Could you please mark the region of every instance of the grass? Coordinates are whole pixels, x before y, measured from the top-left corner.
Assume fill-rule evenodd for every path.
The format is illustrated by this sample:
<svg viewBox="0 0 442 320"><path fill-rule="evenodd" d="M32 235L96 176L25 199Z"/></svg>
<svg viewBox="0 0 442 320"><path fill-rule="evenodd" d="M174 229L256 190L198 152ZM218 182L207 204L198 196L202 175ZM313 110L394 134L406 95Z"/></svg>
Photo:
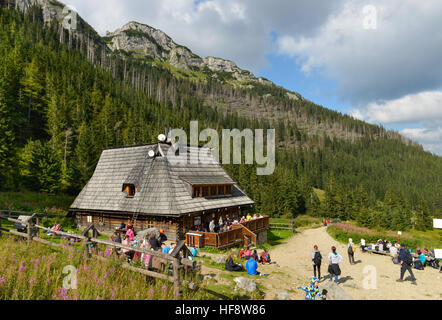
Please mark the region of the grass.
<svg viewBox="0 0 442 320"><path fill-rule="evenodd" d="M0 300L168 300L180 298L185 299L202 299L209 298L208 293L203 290L192 291L184 288L179 298L175 297L170 283L165 281L148 282L144 275L121 268L121 261L111 258L104 262L96 259L85 261L83 257L83 252L67 244L61 248L54 248L34 242L29 246L25 242L14 237L4 235L0 240ZM69 274L77 276L76 283L77 287L67 287L63 284L75 284L75 282L65 280ZM65 266L72 266L70 271L63 273Z"/></svg>
<svg viewBox="0 0 442 320"><path fill-rule="evenodd" d="M392 241L393 243L397 242L397 233L389 230L376 229L376 230L361 227L357 226L353 223L342 223L340 224L332 225L327 228L327 231L333 238L342 243L348 243L348 238L352 238L354 243L360 243L360 239L364 238L367 243L375 242L379 239L386 239ZM429 248L427 249L435 248L439 248L442 244L441 232L437 230L427 231L423 232L423 231L412 230L412 231L403 232L400 239L400 242L405 244L409 248Z"/></svg>
<svg viewBox="0 0 442 320"><path fill-rule="evenodd" d="M51 195L43 193L23 192L0 192L0 210L8 210L8 206L13 211L39 212L43 213L46 209L49 213L58 214L66 214L70 205L71 205L75 198L74 196L64 195Z"/></svg>

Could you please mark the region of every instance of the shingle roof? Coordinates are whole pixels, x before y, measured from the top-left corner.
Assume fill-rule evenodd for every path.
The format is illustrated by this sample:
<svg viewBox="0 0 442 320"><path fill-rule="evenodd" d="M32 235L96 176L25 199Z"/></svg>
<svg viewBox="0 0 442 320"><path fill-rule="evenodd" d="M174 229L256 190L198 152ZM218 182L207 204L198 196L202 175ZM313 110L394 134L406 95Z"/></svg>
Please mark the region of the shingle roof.
<svg viewBox="0 0 442 320"><path fill-rule="evenodd" d="M215 159L208 148L187 147L187 152L180 151L179 157L174 157L175 149L166 143L134 147L104 150L102 154L92 177L74 201L70 208L71 211L109 211L162 216L177 216L189 213L228 207L253 205L254 203L234 182ZM233 195L203 198L192 198L185 181L191 184L202 184L206 182L213 184L233 184ZM138 188L134 197L128 199L122 189L123 184L133 184ZM199 158L194 162L182 161L192 152L198 152ZM152 159L148 154L149 150L155 150L155 155Z"/></svg>

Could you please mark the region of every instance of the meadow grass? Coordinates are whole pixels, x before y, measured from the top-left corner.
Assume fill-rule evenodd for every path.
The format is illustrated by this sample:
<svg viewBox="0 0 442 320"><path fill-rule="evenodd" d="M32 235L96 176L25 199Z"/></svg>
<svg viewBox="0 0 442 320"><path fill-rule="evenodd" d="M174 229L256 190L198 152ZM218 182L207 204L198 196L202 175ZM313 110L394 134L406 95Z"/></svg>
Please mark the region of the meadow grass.
<svg viewBox="0 0 442 320"><path fill-rule="evenodd" d="M347 243L349 238L352 238L354 243L360 243L360 239L362 238L366 239L366 243L374 243L379 239L385 239L389 240L393 243L397 242L398 238L397 232L394 232L390 230L376 229L370 229L358 226L353 223L341 223L332 225L327 228L327 231L333 238L342 243ZM441 232L437 230L427 231L410 230L412 231L402 232L400 242L404 244L409 248L413 249L419 248L426 248L430 249L435 248L439 248L442 244Z"/></svg>
<svg viewBox="0 0 442 320"><path fill-rule="evenodd" d="M64 242L63 248L55 248L35 242L29 245L24 241L12 236L3 234L0 240L0 300L159 300L182 299L203 299L210 296L202 289L192 290L183 287L180 297L175 297L171 283L162 280L148 281L145 275L127 270L121 267L122 261L111 257L106 261L96 259L84 260L83 251L73 246L68 242ZM67 266L72 266L77 275L77 289L69 289L62 285L69 273L64 274L63 269Z"/></svg>
<svg viewBox="0 0 442 320"><path fill-rule="evenodd" d="M0 210L8 210L9 206L14 211L35 212L39 212L43 213L46 209L50 214L66 214L70 205L71 205L75 198L74 196L64 195L52 195L43 193L23 192L0 192Z"/></svg>

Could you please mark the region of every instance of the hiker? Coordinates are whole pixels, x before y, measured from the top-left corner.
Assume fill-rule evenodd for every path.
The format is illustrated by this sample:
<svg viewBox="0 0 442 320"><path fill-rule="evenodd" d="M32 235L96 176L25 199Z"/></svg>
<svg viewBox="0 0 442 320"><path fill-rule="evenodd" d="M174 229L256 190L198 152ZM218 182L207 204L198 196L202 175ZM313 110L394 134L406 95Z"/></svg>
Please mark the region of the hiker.
<svg viewBox="0 0 442 320"><path fill-rule="evenodd" d="M126 236L127 235L129 239L129 241L133 241L134 239L134 232L133 227L132 225L128 225L127 228Z"/></svg>
<svg viewBox="0 0 442 320"><path fill-rule="evenodd" d="M209 227L210 232L213 233L215 232L215 224L213 218L210 222Z"/></svg>
<svg viewBox="0 0 442 320"><path fill-rule="evenodd" d="M361 238L361 247L360 245L362 252L365 252L366 244L365 239L363 238Z"/></svg>
<svg viewBox="0 0 442 320"><path fill-rule="evenodd" d="M246 217L246 220L249 221L253 218L252 217L249 212Z"/></svg>
<svg viewBox="0 0 442 320"><path fill-rule="evenodd" d="M400 276L401 277L397 280L395 281L400 282L404 282L403 278L406 270L407 272L407 269L411 276L412 282L410 282L414 285L417 285L416 280L412 271L411 266L413 262L413 259L410 252L405 248L407 247L403 244L402 243L401 248L399 254L399 259L401 267Z"/></svg>
<svg viewBox="0 0 442 320"><path fill-rule="evenodd" d="M244 258L244 252L243 248L240 248L238 252L238 257L242 259Z"/></svg>
<svg viewBox="0 0 442 320"><path fill-rule="evenodd" d="M123 248L122 251L128 258L128 262L131 262L133 258L134 252L134 251L127 249ZM130 246L129 236L125 234L124 239L122 242L123 245Z"/></svg>
<svg viewBox="0 0 442 320"><path fill-rule="evenodd" d="M269 264L271 263L271 259L269 254L267 250L265 248L264 251L259 258L259 262L262 264L269 263Z"/></svg>
<svg viewBox="0 0 442 320"><path fill-rule="evenodd" d="M162 246L162 253L166 253L167 254L169 253L171 248L170 247L163 243Z"/></svg>
<svg viewBox="0 0 442 320"><path fill-rule="evenodd" d="M126 227L126 223L125 225L124 221L122 221L119 227L120 230L124 230Z"/></svg>
<svg viewBox="0 0 442 320"><path fill-rule="evenodd" d="M159 240L156 238L154 234L151 234L149 239L149 243L151 246L152 250L157 251L161 248L161 244Z"/></svg>
<svg viewBox="0 0 442 320"><path fill-rule="evenodd" d="M224 224L223 221L222 216L220 216L218 223L220 229L222 229Z"/></svg>
<svg viewBox="0 0 442 320"><path fill-rule="evenodd" d="M251 258L252 254L251 252L247 247L245 251L244 250L244 255L245 259L247 259Z"/></svg>
<svg viewBox="0 0 442 320"><path fill-rule="evenodd" d="M246 219L243 215L242 218L240 220L240 224L242 224L246 222Z"/></svg>
<svg viewBox="0 0 442 320"><path fill-rule="evenodd" d="M233 260L232 253L230 253L227 257L225 264L225 269L229 271L242 271L243 269L242 265L238 264L235 264Z"/></svg>
<svg viewBox="0 0 442 320"><path fill-rule="evenodd" d="M252 258L256 261L260 260L259 259L256 248L254 251L253 249Z"/></svg>
<svg viewBox="0 0 442 320"><path fill-rule="evenodd" d="M425 264L426 262L426 258L424 254L419 249L418 253L418 257L414 262L414 267L419 270L424 270Z"/></svg>
<svg viewBox="0 0 442 320"><path fill-rule="evenodd" d="M196 247L194 247L189 250L192 256L192 257L196 257L197 255L197 251Z"/></svg>
<svg viewBox="0 0 442 320"><path fill-rule="evenodd" d="M392 257L394 265L395 264L399 264L398 251L397 245L392 245L394 246L391 246L389 250L390 250L390 256Z"/></svg>
<svg viewBox="0 0 442 320"><path fill-rule="evenodd" d="M314 249L312 252L311 256L314 272L314 277L316 277L318 271L318 278L320 281L321 277L321 271L320 271L322 259L322 255L318 249L318 245L314 245Z"/></svg>
<svg viewBox="0 0 442 320"><path fill-rule="evenodd" d="M349 238L348 249L348 253L349 261L351 265L355 264L354 255L355 247L351 238Z"/></svg>
<svg viewBox="0 0 442 320"><path fill-rule="evenodd" d="M261 272L257 271L258 267L257 261L252 258L251 258L247 261L246 265L246 269L248 274L251 275L260 275L260 273Z"/></svg>
<svg viewBox="0 0 442 320"><path fill-rule="evenodd" d="M319 291L319 286L318 288L319 282L318 278L314 277L312 277L311 283L307 286L301 286L297 288L306 292L305 300L316 300L316 296L322 298L322 294Z"/></svg>
<svg viewBox="0 0 442 320"><path fill-rule="evenodd" d="M339 268L339 263L343 263L343 259L341 255L336 252L336 247L334 246L330 249L333 251L329 253L328 258L329 264L328 271L330 275L330 281L332 281L334 275L335 279L335 283L338 283L338 277L341 273L340 266Z"/></svg>
<svg viewBox="0 0 442 320"><path fill-rule="evenodd" d="M144 262L144 266L148 268L149 269L151 269L152 263L151 264L152 256L148 254L144 254L144 252L141 256L141 261ZM147 235L144 241L143 239L143 243L141 244L140 248L143 248L147 250L152 250L151 247L151 245L146 241Z"/></svg>
<svg viewBox="0 0 442 320"><path fill-rule="evenodd" d="M175 243L171 243L169 252L167 253L170 254L171 254L175 248Z"/></svg>
<svg viewBox="0 0 442 320"><path fill-rule="evenodd" d="M167 237L163 229L160 229L160 242L163 243L166 241L167 241Z"/></svg>

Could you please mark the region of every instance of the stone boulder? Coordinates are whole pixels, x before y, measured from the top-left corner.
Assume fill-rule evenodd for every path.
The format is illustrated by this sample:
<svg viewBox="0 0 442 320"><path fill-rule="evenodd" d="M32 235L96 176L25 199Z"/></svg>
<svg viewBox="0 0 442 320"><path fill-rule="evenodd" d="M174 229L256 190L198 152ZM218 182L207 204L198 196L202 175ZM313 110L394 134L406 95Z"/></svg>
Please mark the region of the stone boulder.
<svg viewBox="0 0 442 320"><path fill-rule="evenodd" d="M213 256L213 261L216 263L221 264L225 264L226 260L227 259L223 256L215 256L214 258Z"/></svg>
<svg viewBox="0 0 442 320"><path fill-rule="evenodd" d="M238 277L233 279L236 284L235 290L244 290L250 293L254 291L258 290L257 283L256 285L255 281L244 277Z"/></svg>
<svg viewBox="0 0 442 320"><path fill-rule="evenodd" d="M334 282L332 282L328 281L328 282L322 285L320 285L320 293L321 291L321 294L323 289L327 290L327 300L353 300L353 298L346 293L341 287Z"/></svg>
<svg viewBox="0 0 442 320"><path fill-rule="evenodd" d="M280 300L291 300L290 295L286 292L278 292L277 295L277 299Z"/></svg>

